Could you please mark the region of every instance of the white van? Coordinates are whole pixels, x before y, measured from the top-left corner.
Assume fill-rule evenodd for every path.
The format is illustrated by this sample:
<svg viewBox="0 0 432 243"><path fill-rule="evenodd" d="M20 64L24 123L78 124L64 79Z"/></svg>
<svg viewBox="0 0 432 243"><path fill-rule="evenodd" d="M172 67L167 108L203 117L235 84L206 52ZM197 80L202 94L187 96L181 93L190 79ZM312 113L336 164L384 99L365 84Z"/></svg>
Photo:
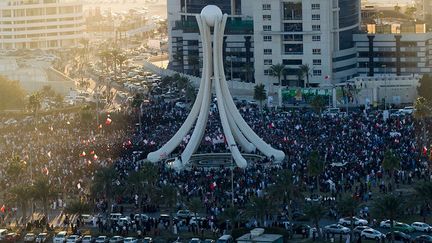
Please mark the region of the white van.
<svg viewBox="0 0 432 243"><path fill-rule="evenodd" d="M8 234L8 230L6 229L0 229L0 240L4 240L6 235Z"/></svg>

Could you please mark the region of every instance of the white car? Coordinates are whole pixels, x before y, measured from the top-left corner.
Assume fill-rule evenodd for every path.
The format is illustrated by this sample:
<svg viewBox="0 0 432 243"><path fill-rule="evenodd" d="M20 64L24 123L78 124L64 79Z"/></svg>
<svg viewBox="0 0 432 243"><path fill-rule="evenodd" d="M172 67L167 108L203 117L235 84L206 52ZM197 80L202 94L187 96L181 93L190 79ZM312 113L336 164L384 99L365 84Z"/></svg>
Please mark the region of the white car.
<svg viewBox="0 0 432 243"><path fill-rule="evenodd" d="M391 224L390 226L390 220L384 220L380 222L380 227L383 228L390 228ZM399 223L401 222L394 221L393 223L395 226L398 222Z"/></svg>
<svg viewBox="0 0 432 243"><path fill-rule="evenodd" d="M66 238L66 243L76 243L81 241L81 240L80 236L76 235L70 235L70 236Z"/></svg>
<svg viewBox="0 0 432 243"><path fill-rule="evenodd" d="M404 108L399 110L400 113L407 114L413 114L413 113L415 110L416 109L412 106L407 106L409 107L404 107Z"/></svg>
<svg viewBox="0 0 432 243"><path fill-rule="evenodd" d="M432 232L432 226L429 225L425 223L421 222L415 222L410 225L417 231L426 232Z"/></svg>
<svg viewBox="0 0 432 243"><path fill-rule="evenodd" d="M366 220L355 217L353 217L354 225L357 226L363 226L368 225L368 221ZM347 217L339 219L338 223L344 226L350 226L351 224L351 217Z"/></svg>
<svg viewBox="0 0 432 243"><path fill-rule="evenodd" d="M198 238L193 238L188 242L191 243L199 243L202 241Z"/></svg>
<svg viewBox="0 0 432 243"><path fill-rule="evenodd" d="M329 233L340 234L346 234L350 233L350 229L339 224L332 224L324 227L324 231Z"/></svg>
<svg viewBox="0 0 432 243"><path fill-rule="evenodd" d="M122 227L122 226L126 226L126 225L130 224L131 220L130 217L126 216L127 217L122 217L117 221L118 225Z"/></svg>
<svg viewBox="0 0 432 243"><path fill-rule="evenodd" d="M53 243L62 243L66 242L67 233L66 231L62 231L58 233L53 239Z"/></svg>
<svg viewBox="0 0 432 243"><path fill-rule="evenodd" d="M364 239L372 239L379 240L385 238L385 235L382 233L376 230L372 229L366 229L361 232L361 237Z"/></svg>
<svg viewBox="0 0 432 243"><path fill-rule="evenodd" d="M126 237L128 238L124 238L124 243L138 243L138 240L136 238L132 237Z"/></svg>
<svg viewBox="0 0 432 243"><path fill-rule="evenodd" d="M85 235L84 237L83 235L82 242L83 243L92 243L93 241L93 237L90 235Z"/></svg>

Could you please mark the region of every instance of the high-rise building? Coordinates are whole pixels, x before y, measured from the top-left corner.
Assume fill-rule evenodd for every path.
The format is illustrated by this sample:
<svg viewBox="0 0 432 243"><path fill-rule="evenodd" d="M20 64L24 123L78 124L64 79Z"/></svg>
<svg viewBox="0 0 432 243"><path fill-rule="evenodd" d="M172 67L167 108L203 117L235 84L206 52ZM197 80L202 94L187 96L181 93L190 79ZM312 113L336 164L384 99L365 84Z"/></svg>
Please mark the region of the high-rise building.
<svg viewBox="0 0 432 243"><path fill-rule="evenodd" d="M171 67L178 71L195 75L199 75L199 60L201 49L196 22L191 14L199 13L203 7L209 4L214 4L219 6L223 12L231 16L227 25L224 47L225 68L228 79L270 84L277 83L278 78L270 75L270 66L277 64L283 64L288 68L281 79L282 85L298 85L300 78L302 83L309 78L299 75L299 67L307 64L310 68L309 80L311 85L331 83L347 80L356 75L357 57L353 41L353 34L358 33L360 26L360 0L252 0L221 0L217 1L195 0L168 0L169 41L170 45Z"/></svg>
<svg viewBox="0 0 432 243"><path fill-rule="evenodd" d="M419 19L426 21L430 21L432 18L432 0L415 0L416 13L416 17Z"/></svg>
<svg viewBox="0 0 432 243"><path fill-rule="evenodd" d="M84 24L82 4L77 0L0 0L0 49L45 49L71 47L77 46L79 39L83 38Z"/></svg>

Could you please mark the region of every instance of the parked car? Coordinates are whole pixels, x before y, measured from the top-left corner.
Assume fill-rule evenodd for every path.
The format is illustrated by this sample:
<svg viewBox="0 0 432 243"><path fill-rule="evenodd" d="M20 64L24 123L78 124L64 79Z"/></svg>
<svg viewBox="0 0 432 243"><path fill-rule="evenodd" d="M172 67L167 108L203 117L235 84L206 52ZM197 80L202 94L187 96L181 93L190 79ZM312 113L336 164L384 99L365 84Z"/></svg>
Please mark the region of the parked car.
<svg viewBox="0 0 432 243"><path fill-rule="evenodd" d="M356 226L353 230L353 234L356 236L360 236L362 231L366 229L370 229L370 227L368 226Z"/></svg>
<svg viewBox="0 0 432 243"><path fill-rule="evenodd" d="M36 238L36 243L44 243L46 242L48 238L48 234L46 233L40 233Z"/></svg>
<svg viewBox="0 0 432 243"><path fill-rule="evenodd" d="M415 110L416 109L412 106L406 106L408 107L404 107L404 108L399 110L399 112L406 114L413 114Z"/></svg>
<svg viewBox="0 0 432 243"><path fill-rule="evenodd" d="M121 236L113 236L109 241L109 243L122 243L123 241L123 237Z"/></svg>
<svg viewBox="0 0 432 243"><path fill-rule="evenodd" d="M183 219L185 219L191 217L191 212L188 210L178 210L176 214L177 217Z"/></svg>
<svg viewBox="0 0 432 243"><path fill-rule="evenodd" d="M165 223L166 222L170 222L171 218L168 214L161 214L159 218L160 218L161 221Z"/></svg>
<svg viewBox="0 0 432 243"><path fill-rule="evenodd" d="M53 243L62 243L66 242L67 234L67 232L65 231L60 231L53 239Z"/></svg>
<svg viewBox="0 0 432 243"><path fill-rule="evenodd" d="M87 225L92 225L93 223L93 216L88 214L83 214L81 215L82 221L83 223Z"/></svg>
<svg viewBox="0 0 432 243"><path fill-rule="evenodd" d="M360 235L363 239L372 239L379 240L385 238L385 235L382 233L378 231L371 228L370 228L362 231Z"/></svg>
<svg viewBox="0 0 432 243"><path fill-rule="evenodd" d="M217 241L217 243L233 243L234 241L232 236L230 235L222 235Z"/></svg>
<svg viewBox="0 0 432 243"><path fill-rule="evenodd" d="M126 216L127 217L122 217L117 221L118 225L122 227L123 226L130 224L131 220L130 217Z"/></svg>
<svg viewBox="0 0 432 243"><path fill-rule="evenodd" d="M0 229L0 240L4 240L6 235L8 234L8 230L6 229Z"/></svg>
<svg viewBox="0 0 432 243"><path fill-rule="evenodd" d="M20 235L14 232L10 233L9 233L5 236L4 241L7 242L15 242L19 241L20 236L18 236Z"/></svg>
<svg viewBox="0 0 432 243"><path fill-rule="evenodd" d="M306 224L295 224L292 226L293 234L295 234L302 235L304 231L308 236L309 234L309 233L312 229L316 229Z"/></svg>
<svg viewBox="0 0 432 243"><path fill-rule="evenodd" d="M95 241L95 243L107 243L109 242L109 238L106 236L98 236Z"/></svg>
<svg viewBox="0 0 432 243"><path fill-rule="evenodd" d="M201 240L198 238L193 238L188 242L191 243L201 243Z"/></svg>
<svg viewBox="0 0 432 243"><path fill-rule="evenodd" d="M383 228L390 228L391 224L391 221L389 220L384 220L380 222L380 227ZM396 223L400 223L401 222L394 221L393 224L396 225Z"/></svg>
<svg viewBox="0 0 432 243"><path fill-rule="evenodd" d="M405 243L411 242L411 236L399 231L394 231L394 240L399 241L401 241ZM392 235L392 233L390 232L386 234L386 238L388 239L391 239Z"/></svg>
<svg viewBox="0 0 432 243"><path fill-rule="evenodd" d="M404 223L399 222L394 225L394 230L396 230L406 233L411 233L415 231L415 227L414 229L413 227L409 225Z"/></svg>
<svg viewBox="0 0 432 243"><path fill-rule="evenodd" d="M356 226L364 226L368 224L368 221L366 220L355 217L351 218L352 217L344 217L346 218L341 218L338 223L344 226L350 226L353 219L355 227Z"/></svg>
<svg viewBox="0 0 432 243"><path fill-rule="evenodd" d="M425 223L421 222L415 222L410 225L417 231L424 232L430 232L432 231L432 227L429 225Z"/></svg>
<svg viewBox="0 0 432 243"><path fill-rule="evenodd" d="M110 216L110 218L108 218L112 221L113 221L117 222L122 216L123 218L122 214L118 213L111 213Z"/></svg>
<svg viewBox="0 0 432 243"><path fill-rule="evenodd" d="M80 240L82 240L80 236L76 235L70 235L70 236L66 238L66 243L78 243L82 241Z"/></svg>
<svg viewBox="0 0 432 243"><path fill-rule="evenodd" d="M432 236L428 235L421 235L417 237L416 237L414 241L416 243L432 243Z"/></svg>
<svg viewBox="0 0 432 243"><path fill-rule="evenodd" d="M134 218L136 221L140 221L147 222L149 218L149 216L145 214L135 214Z"/></svg>
<svg viewBox="0 0 432 243"><path fill-rule="evenodd" d="M144 237L143 242L144 243L153 243L153 239L150 237Z"/></svg>
<svg viewBox="0 0 432 243"><path fill-rule="evenodd" d="M138 240L136 238L132 237L125 237L123 242L126 243L138 243Z"/></svg>
<svg viewBox="0 0 432 243"><path fill-rule="evenodd" d="M33 233L27 233L24 237L24 242L35 242L36 238L36 235Z"/></svg>
<svg viewBox="0 0 432 243"><path fill-rule="evenodd" d="M324 227L324 231L328 233L341 234L348 234L350 231L350 229L339 224L332 224Z"/></svg>
<svg viewBox="0 0 432 243"><path fill-rule="evenodd" d="M215 240L211 239L206 239L202 242L205 243L215 243Z"/></svg>
<svg viewBox="0 0 432 243"><path fill-rule="evenodd" d="M82 242L83 243L93 243L95 239L90 235L85 235L84 237L83 235Z"/></svg>

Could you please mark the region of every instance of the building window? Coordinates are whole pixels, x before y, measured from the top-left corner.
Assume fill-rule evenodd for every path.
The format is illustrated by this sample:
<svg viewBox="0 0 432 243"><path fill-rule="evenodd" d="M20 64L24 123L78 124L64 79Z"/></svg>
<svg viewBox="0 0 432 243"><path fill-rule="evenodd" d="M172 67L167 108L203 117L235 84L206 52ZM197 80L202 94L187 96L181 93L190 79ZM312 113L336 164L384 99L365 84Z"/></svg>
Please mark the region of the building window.
<svg viewBox="0 0 432 243"><path fill-rule="evenodd" d="M313 65L319 66L320 64L321 66L321 59L313 59Z"/></svg>
<svg viewBox="0 0 432 243"><path fill-rule="evenodd" d="M264 65L272 65L272 59L264 59Z"/></svg>
<svg viewBox="0 0 432 243"><path fill-rule="evenodd" d="M313 76L321 76L322 71L320 70L313 70Z"/></svg>
<svg viewBox="0 0 432 243"><path fill-rule="evenodd" d="M311 5L312 9L313 10L319 10L320 8L320 4L313 4Z"/></svg>
<svg viewBox="0 0 432 243"><path fill-rule="evenodd" d="M263 36L263 41L266 42L271 42L272 40L272 36Z"/></svg>
<svg viewBox="0 0 432 243"><path fill-rule="evenodd" d="M271 31L272 29L271 25L264 25L263 27L263 31Z"/></svg>
<svg viewBox="0 0 432 243"><path fill-rule="evenodd" d="M321 29L320 30L320 25L312 25L312 30L315 31L320 31Z"/></svg>
<svg viewBox="0 0 432 243"><path fill-rule="evenodd" d="M312 36L312 41L317 42L321 41L320 40L320 36L319 35L316 35Z"/></svg>
<svg viewBox="0 0 432 243"><path fill-rule="evenodd" d="M272 55L272 49L264 49L264 55Z"/></svg>
<svg viewBox="0 0 432 243"><path fill-rule="evenodd" d="M271 21L271 15L263 15L263 20L266 21Z"/></svg>
<svg viewBox="0 0 432 243"><path fill-rule="evenodd" d="M271 4L263 4L262 7L263 10L271 10Z"/></svg>
<svg viewBox="0 0 432 243"><path fill-rule="evenodd" d="M264 71L264 75L268 76L269 74L270 76L270 69L265 69Z"/></svg>
<svg viewBox="0 0 432 243"><path fill-rule="evenodd" d="M311 52L315 55L320 55L321 53L321 49L316 48L318 49L313 49L313 52Z"/></svg>
<svg viewBox="0 0 432 243"><path fill-rule="evenodd" d="M312 20L320 20L320 14L312 14Z"/></svg>

